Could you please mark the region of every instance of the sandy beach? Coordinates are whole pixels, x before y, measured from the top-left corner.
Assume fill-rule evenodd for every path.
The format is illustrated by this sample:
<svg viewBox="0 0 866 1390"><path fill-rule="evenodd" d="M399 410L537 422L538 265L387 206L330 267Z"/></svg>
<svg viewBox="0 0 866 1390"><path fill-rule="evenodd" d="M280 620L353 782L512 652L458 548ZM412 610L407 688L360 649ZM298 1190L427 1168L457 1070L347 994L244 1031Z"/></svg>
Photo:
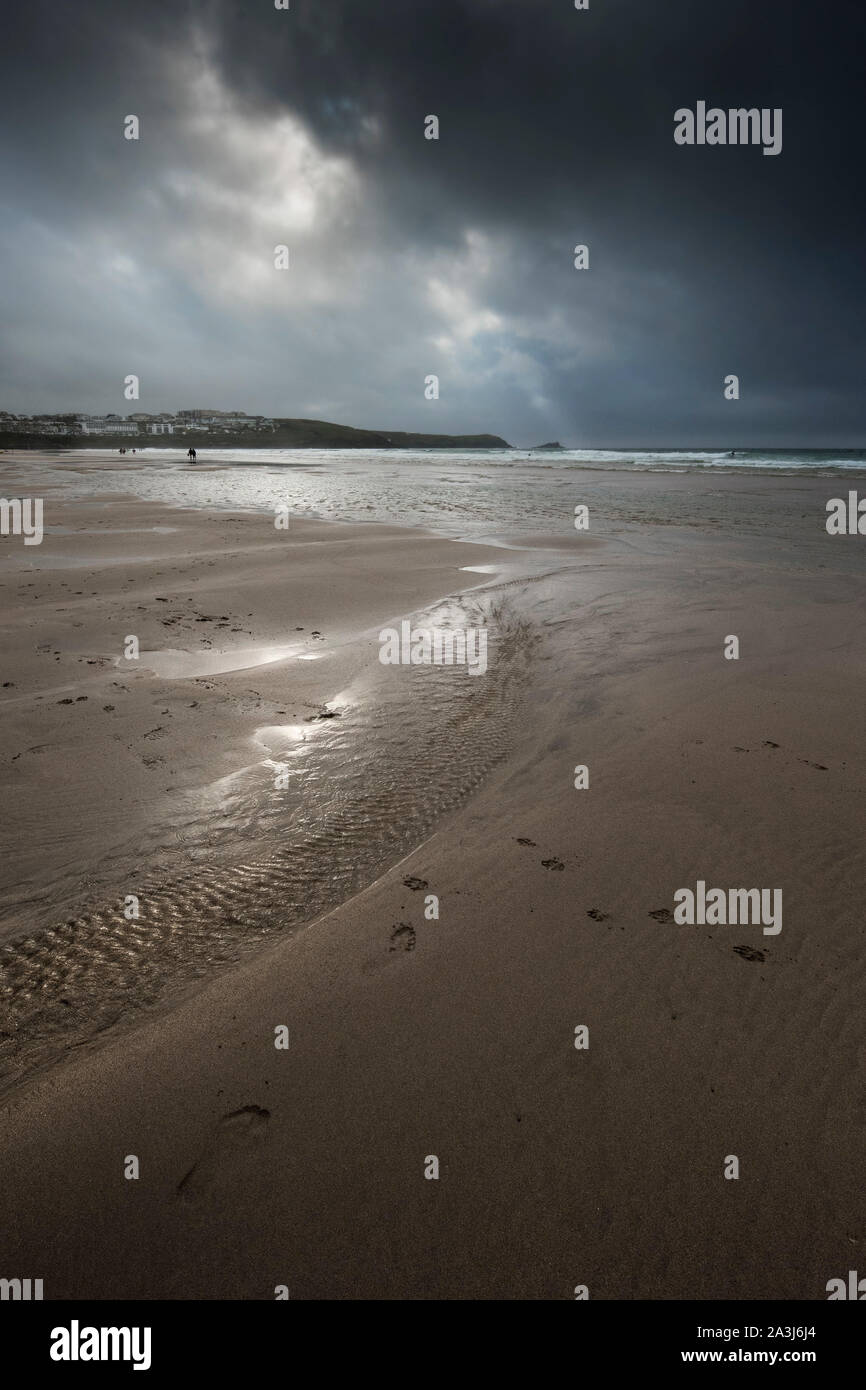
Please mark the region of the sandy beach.
<svg viewBox="0 0 866 1390"><path fill-rule="evenodd" d="M862 577L854 538L827 538L822 516L836 479L622 474L578 479L597 524L476 544L406 527L294 519L282 534L268 515L182 509L119 493L96 500L57 493L41 548L3 540L3 835L0 960L1 1266L44 1279L46 1299L271 1299L285 1285L293 1299L572 1299L583 1284L593 1299L824 1299L826 1280L864 1262L863 921ZM377 635L388 623L483 621L492 637L486 676L382 667ZM697 884L784 889L783 927L677 924L674 892ZM123 918L127 894L141 897L140 919ZM286 794L272 785L278 764L291 770ZM137 663L122 656L128 634L141 641ZM739 636L740 660L724 659L728 635Z"/></svg>
<svg viewBox="0 0 866 1390"><path fill-rule="evenodd" d="M24 1372L88 1362L208 1382L292 1362L286 1329L318 1339L317 1303L575 1302L580 1361L640 1375L701 1364L810 1364L832 1380L857 1363L856 1329L830 1302L866 1301L866 743L866 422L863 5L623 0L271 3L11 4L0 55L7 115L0 165L0 1300ZM305 1303L302 1323L264 1306Z"/></svg>

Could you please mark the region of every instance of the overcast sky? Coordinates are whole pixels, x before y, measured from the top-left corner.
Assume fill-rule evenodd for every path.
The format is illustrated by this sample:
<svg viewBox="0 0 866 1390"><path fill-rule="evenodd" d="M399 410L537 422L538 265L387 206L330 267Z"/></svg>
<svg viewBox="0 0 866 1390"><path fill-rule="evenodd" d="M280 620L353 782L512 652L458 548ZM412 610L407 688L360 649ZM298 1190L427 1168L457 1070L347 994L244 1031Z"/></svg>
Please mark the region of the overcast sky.
<svg viewBox="0 0 866 1390"><path fill-rule="evenodd" d="M569 0L293 0L287 12L267 0L29 0L5 9L2 51L0 162L0 409L128 411L212 407L394 429L498 433L519 444L555 439L574 445L866 444L863 333L866 245L862 114L866 22L862 0L592 0L584 13ZM674 144L674 110L702 100L715 107L783 108L783 152L767 158L759 147L682 147ZM123 399L126 373L141 377L140 402ZM740 401L723 399L726 374L740 376ZM590 269L573 269L575 244L590 246ZM274 269L274 246L290 246L290 270ZM140 117L140 140L124 140L124 117ZM440 118L440 140L424 139L425 116ZM439 376L440 400L424 400L424 379Z"/></svg>

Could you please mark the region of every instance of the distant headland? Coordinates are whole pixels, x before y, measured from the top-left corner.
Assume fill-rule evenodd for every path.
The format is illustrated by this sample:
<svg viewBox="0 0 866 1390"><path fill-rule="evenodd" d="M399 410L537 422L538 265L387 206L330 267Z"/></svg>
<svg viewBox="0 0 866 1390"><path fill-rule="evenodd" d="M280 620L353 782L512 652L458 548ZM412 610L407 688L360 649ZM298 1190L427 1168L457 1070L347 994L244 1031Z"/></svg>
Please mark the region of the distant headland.
<svg viewBox="0 0 866 1390"><path fill-rule="evenodd" d="M0 448L163 447L187 447L386 448L490 449L511 447L503 438L492 434L454 435L360 429L320 420L251 416L245 413L203 409L154 414L139 412L124 417L114 414L99 416L78 413L26 416L0 411Z"/></svg>

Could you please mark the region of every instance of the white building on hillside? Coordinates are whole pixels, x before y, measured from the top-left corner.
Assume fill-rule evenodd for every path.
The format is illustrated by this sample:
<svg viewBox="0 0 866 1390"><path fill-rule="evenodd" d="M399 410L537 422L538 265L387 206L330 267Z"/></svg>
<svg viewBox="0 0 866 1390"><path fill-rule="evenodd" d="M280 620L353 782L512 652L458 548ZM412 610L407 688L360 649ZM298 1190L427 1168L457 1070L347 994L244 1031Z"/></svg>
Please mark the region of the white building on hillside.
<svg viewBox="0 0 866 1390"><path fill-rule="evenodd" d="M119 417L106 417L84 416L79 418L81 433L85 435L139 435L139 428L136 423L127 421Z"/></svg>

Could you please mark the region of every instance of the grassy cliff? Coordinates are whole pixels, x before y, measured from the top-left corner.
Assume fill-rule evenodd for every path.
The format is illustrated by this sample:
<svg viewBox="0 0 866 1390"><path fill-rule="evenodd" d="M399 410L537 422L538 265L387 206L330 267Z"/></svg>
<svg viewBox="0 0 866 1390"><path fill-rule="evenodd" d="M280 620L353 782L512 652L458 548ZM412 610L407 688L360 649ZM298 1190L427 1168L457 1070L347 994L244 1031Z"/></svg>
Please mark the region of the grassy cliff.
<svg viewBox="0 0 866 1390"><path fill-rule="evenodd" d="M158 447L187 450L191 445L198 450L210 447L265 448L383 448L480 449L509 448L507 441L493 434L463 435L430 434L366 430L324 421L300 419L276 419L274 431L211 428L207 430L177 431L172 435L153 435L143 432L138 435L42 435L7 432L0 433L0 449L115 448Z"/></svg>

